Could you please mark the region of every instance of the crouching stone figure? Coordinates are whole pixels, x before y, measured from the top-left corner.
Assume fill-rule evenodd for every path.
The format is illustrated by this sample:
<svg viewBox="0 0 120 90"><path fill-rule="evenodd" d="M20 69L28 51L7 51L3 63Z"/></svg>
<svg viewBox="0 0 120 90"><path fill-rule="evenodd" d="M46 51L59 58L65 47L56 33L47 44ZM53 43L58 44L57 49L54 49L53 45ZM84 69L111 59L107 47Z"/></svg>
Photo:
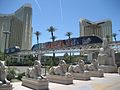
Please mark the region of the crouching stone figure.
<svg viewBox="0 0 120 90"><path fill-rule="evenodd" d="M68 72L72 73L70 72L79 73L84 73L84 69L85 71L84 66L84 61L83 60L79 60L77 65L70 65L68 71Z"/></svg>
<svg viewBox="0 0 120 90"><path fill-rule="evenodd" d="M9 82L6 78L6 68L8 67L5 66L4 61L0 61L0 85L5 84L10 84L10 80Z"/></svg>
<svg viewBox="0 0 120 90"><path fill-rule="evenodd" d="M90 65L86 65L85 69L89 71L91 75L91 76L96 77L104 77L104 73L102 69L99 69L99 65L97 60L95 59L93 59L92 63Z"/></svg>
<svg viewBox="0 0 120 90"><path fill-rule="evenodd" d="M66 74L67 70L67 65L65 61L64 60L60 60L60 61L58 65L59 66L54 66L49 69L49 74L53 75L57 75L64 76Z"/></svg>
<svg viewBox="0 0 120 90"><path fill-rule="evenodd" d="M32 68L28 68L25 74L26 76L26 77L30 78L39 79L43 79L43 76L41 74L41 66L42 66L40 61L36 60L35 59L34 66Z"/></svg>

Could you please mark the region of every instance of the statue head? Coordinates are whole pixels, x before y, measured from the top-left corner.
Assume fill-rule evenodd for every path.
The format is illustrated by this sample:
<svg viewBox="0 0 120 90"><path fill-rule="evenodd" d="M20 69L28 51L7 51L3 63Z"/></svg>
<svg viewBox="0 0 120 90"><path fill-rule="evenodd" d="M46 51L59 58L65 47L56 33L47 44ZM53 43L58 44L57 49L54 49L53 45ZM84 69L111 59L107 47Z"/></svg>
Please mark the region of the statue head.
<svg viewBox="0 0 120 90"><path fill-rule="evenodd" d="M65 73L67 72L67 65L65 61L66 60L60 60L58 67L59 65L62 69L62 72Z"/></svg>
<svg viewBox="0 0 120 90"><path fill-rule="evenodd" d="M98 66L98 62L97 59L93 59L92 64Z"/></svg>
<svg viewBox="0 0 120 90"><path fill-rule="evenodd" d="M98 70L98 61L95 59L94 58L92 62L93 68L94 70Z"/></svg>
<svg viewBox="0 0 120 90"><path fill-rule="evenodd" d="M93 58L93 62L96 62L98 60L94 59Z"/></svg>
<svg viewBox="0 0 120 90"><path fill-rule="evenodd" d="M42 66L40 61L39 60L35 60L34 63L34 65L37 65Z"/></svg>
<svg viewBox="0 0 120 90"><path fill-rule="evenodd" d="M84 66L84 61L80 59L78 62L78 64L83 64Z"/></svg>
<svg viewBox="0 0 120 90"><path fill-rule="evenodd" d="M64 60L60 60L59 65L66 65L66 62Z"/></svg>

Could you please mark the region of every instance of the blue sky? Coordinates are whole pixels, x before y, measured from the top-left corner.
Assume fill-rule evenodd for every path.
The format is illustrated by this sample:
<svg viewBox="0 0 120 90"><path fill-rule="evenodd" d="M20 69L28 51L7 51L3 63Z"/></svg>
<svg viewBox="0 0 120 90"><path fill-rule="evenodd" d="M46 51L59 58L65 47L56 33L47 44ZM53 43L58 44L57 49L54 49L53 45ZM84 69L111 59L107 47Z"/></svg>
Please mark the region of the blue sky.
<svg viewBox="0 0 120 90"><path fill-rule="evenodd" d="M27 3L31 3L33 8L32 23L33 31L32 44L35 44L36 42L36 37L34 34L35 31L39 31L43 34L40 37L40 42L45 42L50 41L50 34L46 29L50 27L51 25L55 27L57 30L55 33L56 38L57 36L57 40L60 39L66 39L65 33L69 31L73 33L72 37L78 37L80 32L79 26L79 22L80 18L84 18L93 21L97 21L105 19L109 19L112 20L112 25L113 33L117 33L117 40L120 40L120 32L117 30L120 30L120 0L0 0L0 13L9 14L14 12L24 4Z"/></svg>

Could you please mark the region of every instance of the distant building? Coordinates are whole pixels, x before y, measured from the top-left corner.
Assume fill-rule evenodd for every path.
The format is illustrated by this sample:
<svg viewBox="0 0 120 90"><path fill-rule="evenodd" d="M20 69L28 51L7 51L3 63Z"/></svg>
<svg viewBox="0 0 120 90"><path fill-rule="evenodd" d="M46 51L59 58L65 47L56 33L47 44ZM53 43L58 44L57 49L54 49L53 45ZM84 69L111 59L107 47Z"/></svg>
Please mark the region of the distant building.
<svg viewBox="0 0 120 90"><path fill-rule="evenodd" d="M24 49L29 50L31 49L32 41L32 9L31 4L25 4L14 13L12 14L0 14L0 42L3 42L1 43L0 44L0 51L4 51L5 38L5 34L4 36L3 31L9 31L10 33L11 34L7 36L7 48L10 47L16 46L16 45L20 47L20 48L24 50Z"/></svg>
<svg viewBox="0 0 120 90"><path fill-rule="evenodd" d="M86 19L81 19L79 23L80 25L80 36L82 36L95 35L101 38L103 38L107 36L109 36L109 41L112 41L112 22L109 20L105 20L96 22L92 22Z"/></svg>
<svg viewBox="0 0 120 90"><path fill-rule="evenodd" d="M5 34L3 34L3 31L9 31L10 32L11 21L10 23L12 16L13 15L6 15L0 14L0 51L4 51L4 48L5 44L4 46L5 42ZM6 45L8 48L9 37L8 35Z"/></svg>

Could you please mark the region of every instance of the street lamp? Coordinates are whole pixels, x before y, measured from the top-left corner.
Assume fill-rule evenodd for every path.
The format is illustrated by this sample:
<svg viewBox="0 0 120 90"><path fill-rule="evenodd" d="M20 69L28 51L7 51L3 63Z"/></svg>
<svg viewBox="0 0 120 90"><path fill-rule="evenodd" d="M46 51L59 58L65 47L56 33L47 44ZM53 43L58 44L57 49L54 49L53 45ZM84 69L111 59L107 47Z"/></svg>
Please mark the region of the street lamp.
<svg viewBox="0 0 120 90"><path fill-rule="evenodd" d="M4 51L4 61L5 59L5 51L7 43L7 35L11 34L10 33L9 31L3 31L3 34L5 34L5 38Z"/></svg>

